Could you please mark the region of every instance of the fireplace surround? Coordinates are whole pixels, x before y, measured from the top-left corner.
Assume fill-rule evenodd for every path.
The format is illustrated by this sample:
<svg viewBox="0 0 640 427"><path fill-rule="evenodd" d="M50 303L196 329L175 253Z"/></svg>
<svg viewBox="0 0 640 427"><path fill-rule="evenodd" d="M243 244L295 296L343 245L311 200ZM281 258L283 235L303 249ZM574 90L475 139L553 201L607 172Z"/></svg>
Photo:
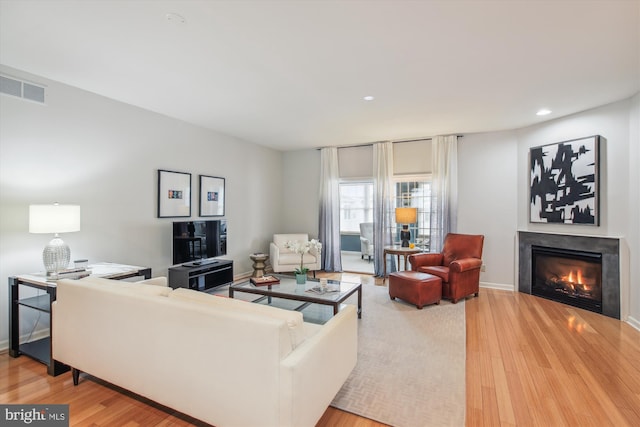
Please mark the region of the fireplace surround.
<svg viewBox="0 0 640 427"><path fill-rule="evenodd" d="M518 249L519 253L518 270L518 288L520 292L531 294L534 286L532 282L533 272L532 257L533 247L549 248L560 252L567 251L582 252L599 256L601 264L601 304L601 308L592 310L617 319L621 318L620 307L620 241L616 238L545 233L518 231ZM591 309L587 307L582 307L578 304L571 304L577 307ZM570 301L563 301L570 304Z"/></svg>

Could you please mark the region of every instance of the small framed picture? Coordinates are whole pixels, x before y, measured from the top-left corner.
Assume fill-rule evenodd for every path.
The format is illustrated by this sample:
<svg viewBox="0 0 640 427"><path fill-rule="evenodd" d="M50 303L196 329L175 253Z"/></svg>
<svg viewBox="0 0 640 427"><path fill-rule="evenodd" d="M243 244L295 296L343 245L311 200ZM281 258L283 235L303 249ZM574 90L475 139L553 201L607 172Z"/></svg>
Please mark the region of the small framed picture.
<svg viewBox="0 0 640 427"><path fill-rule="evenodd" d="M158 218L179 217L191 217L191 173L178 172L163 170L158 170Z"/></svg>
<svg viewBox="0 0 640 427"><path fill-rule="evenodd" d="M202 175L200 176L200 196L199 215L203 217L210 216L225 216L225 178Z"/></svg>

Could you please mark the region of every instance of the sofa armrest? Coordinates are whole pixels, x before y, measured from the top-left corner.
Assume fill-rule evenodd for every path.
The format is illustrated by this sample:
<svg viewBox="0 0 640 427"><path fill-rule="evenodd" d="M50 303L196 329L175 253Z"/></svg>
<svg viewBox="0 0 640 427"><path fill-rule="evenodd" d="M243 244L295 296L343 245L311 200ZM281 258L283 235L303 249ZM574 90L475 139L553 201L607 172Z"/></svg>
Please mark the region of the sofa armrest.
<svg viewBox="0 0 640 427"><path fill-rule="evenodd" d="M354 305L344 305L337 314L321 327L317 333L306 340L285 358L281 362L281 418L281 426L313 426L320 418L348 377L357 362L357 311Z"/></svg>
<svg viewBox="0 0 640 427"><path fill-rule="evenodd" d="M411 265L411 269L414 271L418 271L418 268L422 266L438 266L442 265L443 255L439 253L423 253L419 254L414 254L409 256L408 259Z"/></svg>
<svg viewBox="0 0 640 427"><path fill-rule="evenodd" d="M450 270L456 272L463 272L471 270L480 268L482 264L482 260L477 258L467 258L463 259L459 259L452 262L449 266Z"/></svg>

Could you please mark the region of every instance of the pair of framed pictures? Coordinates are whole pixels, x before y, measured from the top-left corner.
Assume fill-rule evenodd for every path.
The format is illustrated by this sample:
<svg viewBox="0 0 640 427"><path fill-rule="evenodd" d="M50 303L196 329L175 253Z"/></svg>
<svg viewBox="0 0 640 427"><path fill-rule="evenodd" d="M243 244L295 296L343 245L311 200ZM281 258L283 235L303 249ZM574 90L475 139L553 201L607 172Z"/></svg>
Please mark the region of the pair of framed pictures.
<svg viewBox="0 0 640 427"><path fill-rule="evenodd" d="M158 170L158 218L179 217L191 217L191 173L177 172L165 170ZM225 215L225 178L202 175L199 175L200 180L199 195L199 216L204 217Z"/></svg>

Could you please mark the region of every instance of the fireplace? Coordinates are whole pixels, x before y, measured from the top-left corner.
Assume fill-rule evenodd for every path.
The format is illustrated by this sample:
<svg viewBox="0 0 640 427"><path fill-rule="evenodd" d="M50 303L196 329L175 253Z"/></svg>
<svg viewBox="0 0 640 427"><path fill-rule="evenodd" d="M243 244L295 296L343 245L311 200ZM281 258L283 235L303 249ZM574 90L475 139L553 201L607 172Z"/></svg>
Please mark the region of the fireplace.
<svg viewBox="0 0 640 427"><path fill-rule="evenodd" d="M518 231L518 291L540 296L606 315L617 319L621 319L621 297L620 238ZM559 265L553 267L547 265L552 261ZM552 270L544 274L542 270Z"/></svg>
<svg viewBox="0 0 640 427"><path fill-rule="evenodd" d="M554 248L532 245L531 249L532 257L532 265L531 294L599 313L602 313L602 254L598 253L568 249Z"/></svg>

